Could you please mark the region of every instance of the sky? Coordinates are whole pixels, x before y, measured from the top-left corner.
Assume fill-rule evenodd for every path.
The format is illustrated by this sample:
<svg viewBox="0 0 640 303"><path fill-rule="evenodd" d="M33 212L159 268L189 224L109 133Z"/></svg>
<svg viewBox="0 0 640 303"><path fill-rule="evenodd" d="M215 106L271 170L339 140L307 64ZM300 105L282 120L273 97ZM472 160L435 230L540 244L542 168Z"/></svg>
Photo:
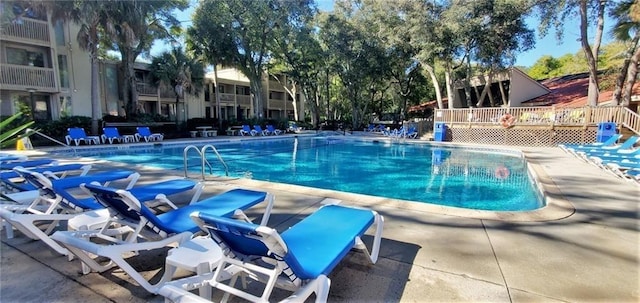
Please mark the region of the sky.
<svg viewBox="0 0 640 303"><path fill-rule="evenodd" d="M530 28L536 30L535 43L534 48L526 52L521 53L517 55L516 66L530 67L541 57L547 55L558 58L566 54L574 54L581 51L581 44L579 40L580 33L579 30L579 18L574 18L566 23L564 29L564 35L561 41L558 41L554 30L549 30L548 34L544 37L540 37L537 31L538 22L533 18L528 18L527 22ZM190 0L192 4L190 8L182 12L176 10L176 15L178 20L183 21L183 26L190 25L191 14L198 0ZM167 50L171 45L164 42L157 42L152 46L151 53L152 56L157 56L162 52ZM333 10L334 0L316 0L319 10L329 11ZM605 45L611 41L611 36L607 29L612 23L611 19L606 19L602 45ZM593 27L589 28L591 35L593 32Z"/></svg>

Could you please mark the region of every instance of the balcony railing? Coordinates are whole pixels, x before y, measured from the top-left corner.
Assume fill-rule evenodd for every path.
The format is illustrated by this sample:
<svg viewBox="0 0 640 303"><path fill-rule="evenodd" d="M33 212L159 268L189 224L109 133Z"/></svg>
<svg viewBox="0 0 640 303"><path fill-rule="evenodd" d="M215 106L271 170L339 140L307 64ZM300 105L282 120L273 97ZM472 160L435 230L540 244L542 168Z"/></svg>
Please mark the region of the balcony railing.
<svg viewBox="0 0 640 303"><path fill-rule="evenodd" d="M282 100L277 100L271 99L270 98L269 103L270 108L273 108L284 109L287 102L286 102Z"/></svg>
<svg viewBox="0 0 640 303"><path fill-rule="evenodd" d="M150 84L146 83L137 83L136 85L136 89L139 95L150 96L152 96L157 97L159 92L160 99L161 98L168 98L175 99L175 93L172 89L168 88L162 88L158 89L158 88Z"/></svg>
<svg viewBox="0 0 640 303"><path fill-rule="evenodd" d="M58 90L55 80L55 71L51 68L46 68L27 66L3 64L0 64L0 84L7 89L24 90L28 88L32 88L38 91L55 92Z"/></svg>
<svg viewBox="0 0 640 303"><path fill-rule="evenodd" d="M2 38L7 40L20 41L28 40L39 44L48 45L50 44L50 37L48 23L44 21L22 17L19 22L10 23L6 26L0 28L0 32L3 36Z"/></svg>

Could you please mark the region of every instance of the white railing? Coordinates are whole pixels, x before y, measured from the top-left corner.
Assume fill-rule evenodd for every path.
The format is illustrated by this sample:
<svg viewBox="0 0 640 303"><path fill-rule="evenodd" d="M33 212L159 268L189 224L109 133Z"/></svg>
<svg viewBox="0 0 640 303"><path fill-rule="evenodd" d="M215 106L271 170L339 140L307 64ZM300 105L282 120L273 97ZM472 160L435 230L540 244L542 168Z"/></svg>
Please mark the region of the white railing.
<svg viewBox="0 0 640 303"><path fill-rule="evenodd" d="M21 19L15 22L11 23L6 26L2 28L0 32L5 36L9 38L14 37L12 38L25 39L35 41L44 42L48 44L50 43L50 37L48 23L44 21L22 17Z"/></svg>
<svg viewBox="0 0 640 303"><path fill-rule="evenodd" d="M33 88L40 91L54 91L57 87L55 80L55 71L51 68L46 68L27 66L16 65L0 64L0 84L16 89L20 89Z"/></svg>
<svg viewBox="0 0 640 303"><path fill-rule="evenodd" d="M220 93L220 99L221 101L232 102L232 104L235 100L235 96L234 94Z"/></svg>
<svg viewBox="0 0 640 303"><path fill-rule="evenodd" d="M602 107L587 107L574 108L564 107L559 108L551 107L523 107L501 108L479 108L457 109L436 109L435 113L434 122L442 122L456 124L467 124L471 125L494 124L499 125L502 118L507 114L511 115L514 119L513 125L524 125L539 126L543 125L552 126L591 126L601 122L614 122L622 126L624 122L626 127L638 129L639 120L626 120L629 115L627 112L634 113L622 106Z"/></svg>
<svg viewBox="0 0 640 303"><path fill-rule="evenodd" d="M634 112L627 108L625 108L624 113L624 117L622 122L622 126L623 125L635 133L639 135L640 135L640 115Z"/></svg>

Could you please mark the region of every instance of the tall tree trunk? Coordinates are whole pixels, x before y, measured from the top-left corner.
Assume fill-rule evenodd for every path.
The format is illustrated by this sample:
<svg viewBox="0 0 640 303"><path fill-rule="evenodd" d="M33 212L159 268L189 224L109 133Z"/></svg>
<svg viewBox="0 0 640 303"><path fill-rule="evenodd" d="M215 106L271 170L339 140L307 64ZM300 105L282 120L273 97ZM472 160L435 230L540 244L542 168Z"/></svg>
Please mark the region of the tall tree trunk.
<svg viewBox="0 0 640 303"><path fill-rule="evenodd" d="M429 74L432 81L436 93L436 97L439 110L440 109L444 109L442 97L440 90L440 87L433 66L432 66L428 64L424 64L425 68ZM447 102L451 103L451 99Z"/></svg>
<svg viewBox="0 0 640 303"><path fill-rule="evenodd" d="M631 45L627 51L623 65L619 74L616 80L616 85L613 94L612 98L616 104L622 105L623 101L621 97L623 88L625 84L629 66L632 58L635 52L638 47L638 43L640 40L640 32L637 32L632 40Z"/></svg>
<svg viewBox="0 0 640 303"><path fill-rule="evenodd" d="M491 69L490 68L487 79L485 79L485 85L476 105L476 107L483 107L483 101L487 94L490 94L490 89L493 76L493 70ZM491 103L493 103L492 100Z"/></svg>
<svg viewBox="0 0 640 303"><path fill-rule="evenodd" d="M99 96L98 91L98 82L99 78L98 65L98 60L96 54L97 50L90 51L91 67L91 109L92 107L91 131L93 135L99 135L99 126L98 122L100 118L101 112Z"/></svg>
<svg viewBox="0 0 640 303"><path fill-rule="evenodd" d="M213 82L214 80L215 94L216 106L216 110L218 122L218 129L222 129L221 105L221 100L220 89L218 81L218 75L217 64L213 64L214 77Z"/></svg>
<svg viewBox="0 0 640 303"><path fill-rule="evenodd" d="M125 113L127 120L131 121L136 107L135 108L132 91L136 89L135 84L135 72L133 66L135 58L128 52L121 52L122 58L123 80L122 95L125 109Z"/></svg>
<svg viewBox="0 0 640 303"><path fill-rule="evenodd" d="M446 89L448 101L448 109L453 109L454 107L454 100L453 83L451 75L451 68L449 64L448 63L445 69L445 75Z"/></svg>
<svg viewBox="0 0 640 303"><path fill-rule="evenodd" d="M257 79L250 79L250 84L251 92L253 96L254 112L254 116L257 118L263 118L263 106L264 102L262 94L262 85L261 80L259 75Z"/></svg>
<svg viewBox="0 0 640 303"><path fill-rule="evenodd" d="M499 87L501 95L502 100L502 104L510 107L511 105L507 99L506 94L503 83L502 81L499 81Z"/></svg>
<svg viewBox="0 0 640 303"><path fill-rule="evenodd" d="M589 77L588 100L588 104L591 106L597 106L599 94L597 63L598 53L602 36L602 33L604 25L604 13L605 1L601 0L598 5L598 22L596 32L594 39L593 47L589 46L587 31L587 13L588 15L587 4L588 0L580 0L580 14L581 22L580 26L581 42L583 50L587 59L590 77Z"/></svg>
<svg viewBox="0 0 640 303"><path fill-rule="evenodd" d="M283 83L279 78L274 75L272 75L275 80L283 87L289 96L291 96L292 100L292 105L294 113L294 118L297 122L298 120L298 112L297 103L298 101L296 96L297 94L297 83L294 81L292 81L292 85L290 89L287 85L289 81L288 76L286 79Z"/></svg>
<svg viewBox="0 0 640 303"><path fill-rule="evenodd" d="M326 83L325 81L326 88L325 86L326 92L326 100L327 108L326 110L327 114L327 118L325 119L329 120L331 119L330 116L330 102L329 77L329 70L327 67L326 72Z"/></svg>
<svg viewBox="0 0 640 303"><path fill-rule="evenodd" d="M468 107L472 105L471 91L471 87L470 83L471 79L471 56L467 54L466 58L465 71L465 81L464 86L465 98L465 102L464 107ZM477 92L475 96L478 96Z"/></svg>
<svg viewBox="0 0 640 303"><path fill-rule="evenodd" d="M638 73L638 66L640 63L640 47L638 47L631 60L628 70L627 78L623 94L623 101L622 105L626 106L628 107L630 103L633 90L633 86L635 85L636 77Z"/></svg>

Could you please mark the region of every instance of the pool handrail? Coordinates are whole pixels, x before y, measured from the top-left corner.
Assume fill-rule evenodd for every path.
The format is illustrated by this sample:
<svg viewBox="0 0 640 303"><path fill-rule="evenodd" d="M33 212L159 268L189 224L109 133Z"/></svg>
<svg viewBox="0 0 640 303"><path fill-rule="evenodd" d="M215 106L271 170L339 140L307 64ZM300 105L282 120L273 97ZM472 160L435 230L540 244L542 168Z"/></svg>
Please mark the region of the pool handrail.
<svg viewBox="0 0 640 303"><path fill-rule="evenodd" d="M201 150L202 160L203 172L204 170L204 164L206 160L207 164L211 167L211 166L205 156L205 151L209 148L215 153L218 159L224 167L225 171L225 176L229 176L229 170L227 165L217 150L214 145L210 144L203 146ZM203 177L204 179L204 174Z"/></svg>
<svg viewBox="0 0 640 303"><path fill-rule="evenodd" d="M203 181L205 178L205 163L209 168L209 173L213 175L213 170L212 166L206 158L205 152L206 154L207 149L211 148L214 152L219 160L222 164L225 170L225 175L229 177L229 170L227 165L217 150L213 145L209 144L204 146L199 150L195 145L190 145L184 148L183 154L184 172L185 178L189 177L188 176L188 167L187 163L188 159L187 157L189 150L194 149L198 153L201 158L201 177Z"/></svg>

